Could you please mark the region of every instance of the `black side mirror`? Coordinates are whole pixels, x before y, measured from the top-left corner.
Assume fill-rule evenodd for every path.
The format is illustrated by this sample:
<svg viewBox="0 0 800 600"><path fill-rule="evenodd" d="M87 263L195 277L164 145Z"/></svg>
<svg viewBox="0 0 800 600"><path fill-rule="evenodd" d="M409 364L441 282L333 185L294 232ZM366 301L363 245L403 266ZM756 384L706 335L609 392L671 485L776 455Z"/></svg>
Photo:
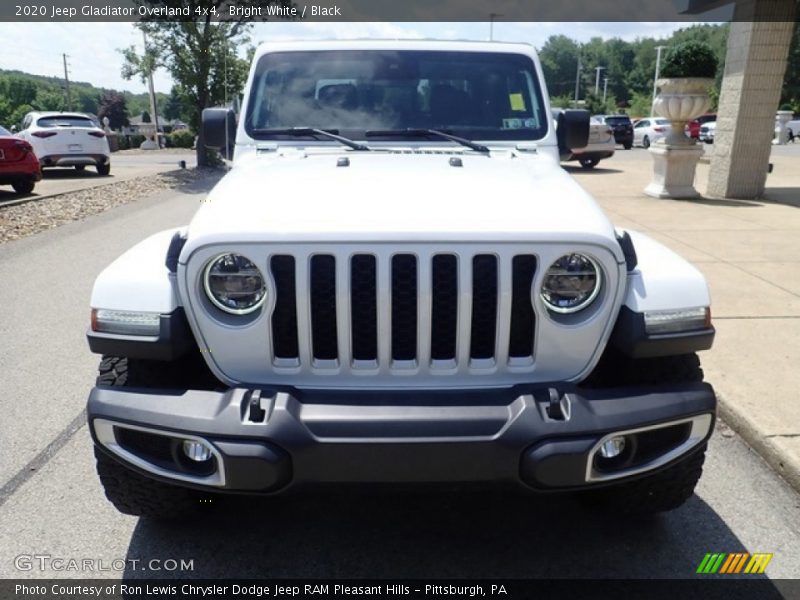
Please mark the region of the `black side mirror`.
<svg viewBox="0 0 800 600"><path fill-rule="evenodd" d="M564 110L558 114L557 133L557 137L560 155L570 154L573 149L582 148L588 144L589 134L589 123L590 119L589 112L585 110Z"/></svg>
<svg viewBox="0 0 800 600"><path fill-rule="evenodd" d="M235 142L236 132L236 116L233 110L226 108L207 108L202 111L202 130L203 144L208 148L219 149L228 154Z"/></svg>

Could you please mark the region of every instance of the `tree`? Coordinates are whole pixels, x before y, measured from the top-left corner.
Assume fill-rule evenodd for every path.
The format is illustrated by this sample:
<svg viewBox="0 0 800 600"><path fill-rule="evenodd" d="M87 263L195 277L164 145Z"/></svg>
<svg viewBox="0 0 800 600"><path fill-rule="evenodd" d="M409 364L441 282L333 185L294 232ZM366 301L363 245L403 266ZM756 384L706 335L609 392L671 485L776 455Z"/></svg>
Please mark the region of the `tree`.
<svg viewBox="0 0 800 600"><path fill-rule="evenodd" d="M185 108L184 105L184 99L178 86L173 86L171 89L170 94L165 104L163 111L164 117L169 120L182 119Z"/></svg>
<svg viewBox="0 0 800 600"><path fill-rule="evenodd" d="M152 122L152 118L149 112L144 110L141 114L141 119L142 123L150 123Z"/></svg>
<svg viewBox="0 0 800 600"><path fill-rule="evenodd" d="M781 98L781 104L786 103L791 104L796 112L800 112L800 22L795 24L795 29L789 53Z"/></svg>
<svg viewBox="0 0 800 600"><path fill-rule="evenodd" d="M556 96L567 95L574 98L574 86L579 54L581 49L578 43L563 35L556 35L548 38L539 52L539 56L549 93Z"/></svg>
<svg viewBox="0 0 800 600"><path fill-rule="evenodd" d="M188 22L160 21L141 22L136 26L148 36L150 41L142 57L138 57L132 47L123 51L126 63L123 69L123 76L141 73L146 69L160 67L165 68L182 91L186 100L186 117L191 127L199 133L197 148L197 166L205 166L207 162L200 123L202 109L222 102L240 91L246 78L247 66L236 54L237 47L249 41L248 34L250 26L244 18L233 20L220 19L217 23L213 23L214 14L226 14L229 0L136 0L136 4L151 7L167 7L188 6L191 13L199 15L196 21ZM287 4L287 0L251 0L237 3L264 7L274 3Z"/></svg>
<svg viewBox="0 0 800 600"><path fill-rule="evenodd" d="M107 116L109 120L109 127L114 130L118 130L129 124L129 121L125 96L117 91L112 90L104 93L101 99L97 114L101 122Z"/></svg>

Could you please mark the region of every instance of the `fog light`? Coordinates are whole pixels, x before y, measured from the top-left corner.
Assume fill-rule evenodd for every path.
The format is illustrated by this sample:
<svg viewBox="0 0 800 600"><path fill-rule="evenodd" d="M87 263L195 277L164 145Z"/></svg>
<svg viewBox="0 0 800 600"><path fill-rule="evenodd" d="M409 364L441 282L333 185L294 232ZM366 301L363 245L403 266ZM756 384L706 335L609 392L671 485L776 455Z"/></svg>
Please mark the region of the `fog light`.
<svg viewBox="0 0 800 600"><path fill-rule="evenodd" d="M604 458L610 459L619 456L624 451L626 444L625 438L621 436L617 436L609 439L602 444L600 448L600 455Z"/></svg>
<svg viewBox="0 0 800 600"><path fill-rule="evenodd" d="M201 441L189 440L183 440L183 453L191 460L197 462L204 462L210 459L212 455L211 448L205 443Z"/></svg>

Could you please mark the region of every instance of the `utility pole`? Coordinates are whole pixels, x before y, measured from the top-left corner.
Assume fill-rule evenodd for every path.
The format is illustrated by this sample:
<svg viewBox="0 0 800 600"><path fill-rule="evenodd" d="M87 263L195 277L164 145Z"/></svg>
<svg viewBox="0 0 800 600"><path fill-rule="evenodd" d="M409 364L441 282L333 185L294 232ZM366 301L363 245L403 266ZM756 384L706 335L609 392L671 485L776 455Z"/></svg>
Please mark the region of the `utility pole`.
<svg viewBox="0 0 800 600"><path fill-rule="evenodd" d="M657 82L659 74L660 69L661 53L663 49L668 46L656 46L657 55L654 79L652 100L651 105L651 116L653 116L655 99L657 91Z"/></svg>
<svg viewBox="0 0 800 600"><path fill-rule="evenodd" d="M65 110L71 110L71 99L69 83L69 78L68 63L67 61L68 55L62 53L64 69L65 87Z"/></svg>
<svg viewBox="0 0 800 600"><path fill-rule="evenodd" d="M155 129L155 140L158 149L160 149L159 128L159 123L157 111L157 103L154 89L153 76L154 65L148 63L148 51L146 34L143 30L144 52L145 64L147 64L147 75L150 100L151 112Z"/></svg>
<svg viewBox="0 0 800 600"><path fill-rule="evenodd" d="M580 54L578 57L576 73L575 86L575 94L574 99L575 109L578 105L579 94L580 78L582 67L581 59Z"/></svg>
<svg viewBox="0 0 800 600"><path fill-rule="evenodd" d="M605 69L605 67L599 66L595 68L596 72L596 78L595 90L594 92L596 96L599 92L600 71Z"/></svg>
<svg viewBox="0 0 800 600"><path fill-rule="evenodd" d="M605 105L607 94L607 86L609 79L608 77L604 77L603 97L603 102Z"/></svg>
<svg viewBox="0 0 800 600"><path fill-rule="evenodd" d="M489 37L489 41L493 41L494 23L496 18L501 16L502 18L503 14L497 13L490 13L490 24Z"/></svg>

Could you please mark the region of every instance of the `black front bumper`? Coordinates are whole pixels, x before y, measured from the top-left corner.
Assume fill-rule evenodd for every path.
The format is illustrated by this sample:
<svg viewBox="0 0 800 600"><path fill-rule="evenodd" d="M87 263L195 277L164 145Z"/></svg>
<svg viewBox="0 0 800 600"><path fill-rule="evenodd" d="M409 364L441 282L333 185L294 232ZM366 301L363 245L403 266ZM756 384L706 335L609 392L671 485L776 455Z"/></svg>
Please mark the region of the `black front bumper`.
<svg viewBox="0 0 800 600"><path fill-rule="evenodd" d="M94 441L112 457L151 477L191 487L212 487L222 491L273 493L298 484L344 482L375 483L472 482L519 483L541 490L576 489L636 477L670 465L702 444L711 433L717 401L709 384L695 383L634 389L590 390L562 386L457 392L406 391L388 392L287 393L237 388L222 392L196 391L177 392L95 387L88 400L88 419ZM589 468L599 442L610 433L628 432L633 443L639 430L661 425L672 427L671 449L664 446L661 457L606 477L592 478ZM147 436L167 437L178 450L183 436L205 440L214 448L214 464L218 477L204 478L191 471L192 465L172 452L174 464L169 463L169 453L161 452L150 469ZM118 433L129 428L145 441L132 448L116 441L132 437ZM704 422L690 442L679 438L692 420Z"/></svg>

